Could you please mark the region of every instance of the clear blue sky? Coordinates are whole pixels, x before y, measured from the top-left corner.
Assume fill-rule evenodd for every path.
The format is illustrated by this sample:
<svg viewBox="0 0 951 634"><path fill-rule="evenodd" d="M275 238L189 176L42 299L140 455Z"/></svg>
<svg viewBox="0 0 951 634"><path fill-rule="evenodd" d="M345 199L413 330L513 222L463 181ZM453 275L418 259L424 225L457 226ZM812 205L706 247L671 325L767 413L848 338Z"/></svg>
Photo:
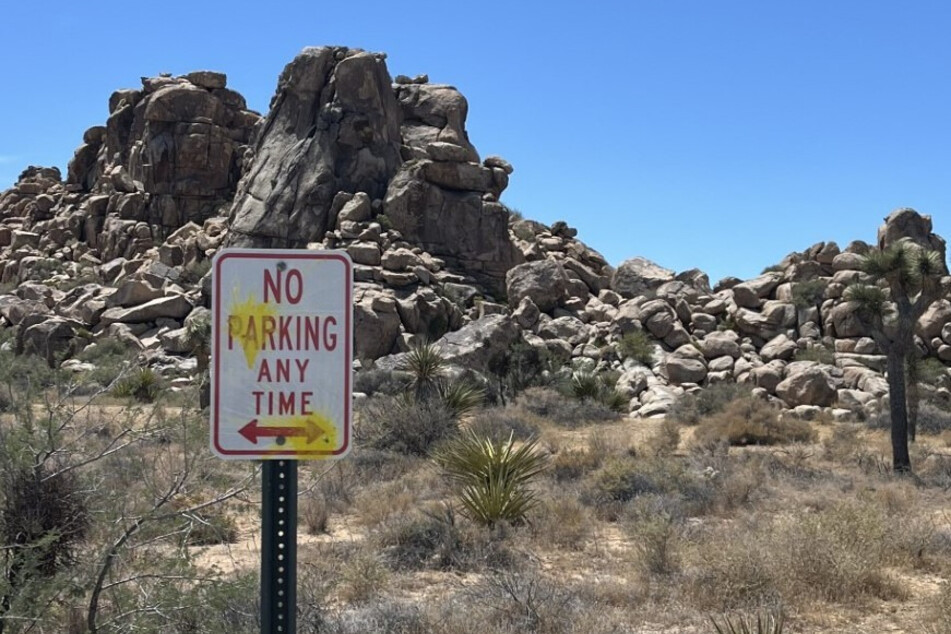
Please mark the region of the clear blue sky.
<svg viewBox="0 0 951 634"><path fill-rule="evenodd" d="M338 44L386 52L391 75L428 73L432 81L455 84L469 99L469 136L482 155L500 154L516 167L503 201L529 217L549 223L561 218L579 229L579 237L614 263L639 254L677 271L698 266L715 280L729 274L747 278L791 252L823 240L874 240L876 227L892 208L908 205L933 216L937 232L951 238L951 2L699 0L632 0L628 2L427 2L300 2L290 3L98 1L82 3L58 1L3 3L0 12L0 186L5 189L28 163L65 167L85 128L105 122L108 96L116 88L137 86L141 75L221 69L254 109L265 110L282 67L305 45Z"/></svg>

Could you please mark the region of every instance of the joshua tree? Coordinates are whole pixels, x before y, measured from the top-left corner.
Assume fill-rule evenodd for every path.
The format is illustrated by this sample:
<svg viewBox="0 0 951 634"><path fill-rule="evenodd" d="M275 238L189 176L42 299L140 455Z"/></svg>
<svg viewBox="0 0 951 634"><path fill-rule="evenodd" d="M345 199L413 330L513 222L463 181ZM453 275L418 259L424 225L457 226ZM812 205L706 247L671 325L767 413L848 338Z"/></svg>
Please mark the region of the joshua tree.
<svg viewBox="0 0 951 634"><path fill-rule="evenodd" d="M894 471L901 473L911 472L911 466L908 448L909 429L908 402L909 393L906 380L906 363L918 356L914 341L914 326L928 306L939 296L942 265L938 252L923 248L907 239L901 239L885 248L871 251L866 255L863 264L863 271L875 281L875 285L858 283L847 288L845 298L853 304L859 318L865 323L875 340L886 353L891 422L891 434ZM911 389L911 396L915 396L917 390Z"/></svg>

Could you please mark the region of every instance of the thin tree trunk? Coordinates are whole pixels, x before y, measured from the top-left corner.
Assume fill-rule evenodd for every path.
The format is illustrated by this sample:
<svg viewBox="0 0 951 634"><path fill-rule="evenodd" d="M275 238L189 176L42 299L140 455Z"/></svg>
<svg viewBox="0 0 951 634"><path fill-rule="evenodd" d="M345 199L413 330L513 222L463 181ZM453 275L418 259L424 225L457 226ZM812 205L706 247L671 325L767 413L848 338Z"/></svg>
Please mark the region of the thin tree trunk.
<svg viewBox="0 0 951 634"><path fill-rule="evenodd" d="M891 436L893 455L893 468L896 473L911 473L911 465L908 447L908 425L904 369L905 356L899 350L891 349L887 355L887 379L889 387L889 394L891 421Z"/></svg>
<svg viewBox="0 0 951 634"><path fill-rule="evenodd" d="M910 442L915 442L920 401L920 397L919 384L920 380L918 364L919 362L917 351L913 348L906 357L906 396L908 420L908 434Z"/></svg>

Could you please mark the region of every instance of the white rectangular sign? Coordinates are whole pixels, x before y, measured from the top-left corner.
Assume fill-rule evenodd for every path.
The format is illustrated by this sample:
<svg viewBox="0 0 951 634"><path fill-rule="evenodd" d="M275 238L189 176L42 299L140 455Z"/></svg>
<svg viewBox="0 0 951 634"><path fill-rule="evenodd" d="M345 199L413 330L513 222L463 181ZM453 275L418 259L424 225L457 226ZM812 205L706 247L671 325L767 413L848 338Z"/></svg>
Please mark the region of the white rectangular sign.
<svg viewBox="0 0 951 634"><path fill-rule="evenodd" d="M222 249L213 259L212 356L211 381L211 450L223 459L337 459L348 452L351 440L352 318L352 262L345 251L276 250L272 249Z"/></svg>

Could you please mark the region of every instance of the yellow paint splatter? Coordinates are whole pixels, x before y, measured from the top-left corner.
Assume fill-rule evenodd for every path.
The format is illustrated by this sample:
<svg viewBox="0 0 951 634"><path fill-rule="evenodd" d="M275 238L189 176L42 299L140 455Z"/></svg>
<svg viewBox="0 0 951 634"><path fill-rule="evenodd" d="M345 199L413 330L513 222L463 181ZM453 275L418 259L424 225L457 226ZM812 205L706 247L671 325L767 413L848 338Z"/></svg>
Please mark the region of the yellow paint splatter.
<svg viewBox="0 0 951 634"><path fill-rule="evenodd" d="M277 313L275 307L268 303L258 302L253 294L249 293L246 300L241 301L239 289L235 287L228 315L228 336L239 343L243 350L249 369L253 367L259 351L263 349L267 334L263 332L264 317L275 317Z"/></svg>
<svg viewBox="0 0 951 634"><path fill-rule="evenodd" d="M262 417L260 424L264 427L289 427L305 429L307 435L285 437L283 444L279 444L273 438L268 449L273 450L278 449L302 452L317 451L325 451L330 452L339 449L336 426L330 419L320 414L316 413L304 416Z"/></svg>

